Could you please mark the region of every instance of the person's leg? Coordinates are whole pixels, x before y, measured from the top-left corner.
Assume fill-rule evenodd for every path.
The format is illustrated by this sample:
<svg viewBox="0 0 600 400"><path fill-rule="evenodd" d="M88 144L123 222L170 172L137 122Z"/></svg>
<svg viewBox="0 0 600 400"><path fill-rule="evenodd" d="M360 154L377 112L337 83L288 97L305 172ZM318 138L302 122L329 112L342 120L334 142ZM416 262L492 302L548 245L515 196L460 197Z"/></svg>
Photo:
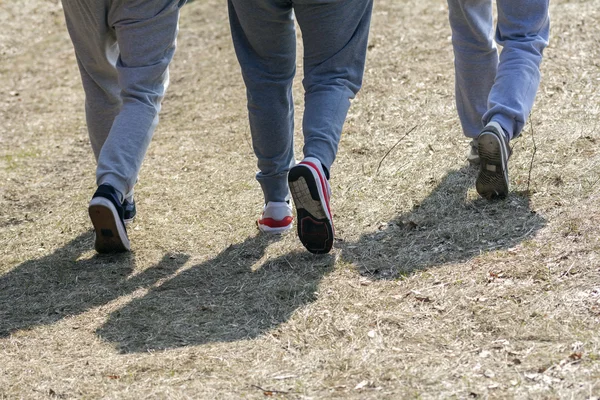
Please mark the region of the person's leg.
<svg viewBox="0 0 600 400"><path fill-rule="evenodd" d="M491 0L448 0L450 26L452 33L452 41L455 59L455 94L457 110L463 131L466 137L477 138L484 126L483 117L488 108L488 98L496 76L498 61L497 49L493 39L494 32Z"/></svg>
<svg viewBox="0 0 600 400"><path fill-rule="evenodd" d="M540 81L540 64L542 60L543 51L548 44L549 32L549 0L498 0L498 24L496 34L496 41L503 47L500 57L500 61L494 83L489 96L489 107L483 118L485 124L491 121L499 123L507 134L509 140L519 135L533 106Z"/></svg>
<svg viewBox="0 0 600 400"><path fill-rule="evenodd" d="M496 33L496 40L503 48L497 73L489 98L488 110L483 118L485 125L478 139L478 149L480 161L480 171L476 181L476 189L481 196L489 199L506 197L509 191L508 162L511 152L508 141L519 135L532 108L540 80L540 66L543 50L548 43L549 29L548 0L532 0L525 2L510 0L498 0L498 25Z"/></svg>
<svg viewBox="0 0 600 400"><path fill-rule="evenodd" d="M124 198L131 195L145 154L158 120L160 104L168 83L168 67L174 52L178 25L179 9L185 1L167 0L137 4L123 0L101 3L90 0L64 0L66 18L74 43L86 93L86 109L92 142L98 161L96 172L98 187L89 205L89 213L96 232L96 251L101 252L126 251L130 246L125 227L126 209L123 204ZM108 111L102 109L103 102L107 104Z"/></svg>
<svg viewBox="0 0 600 400"><path fill-rule="evenodd" d="M285 202L289 197L287 174L293 161L294 107L292 96L292 84L296 68L296 39L291 2L286 0L228 0L232 39L247 90L249 119L254 151L257 157L259 171L256 178L261 185L265 198L265 205L269 202Z"/></svg>
<svg viewBox="0 0 600 400"><path fill-rule="evenodd" d="M373 0L332 0L328 1L318 0L294 0L294 9L302 34L304 46L304 69L305 109L303 117L304 156L317 158L328 172L335 159L342 130L351 101L361 87L365 64Z"/></svg>
<svg viewBox="0 0 600 400"><path fill-rule="evenodd" d="M85 109L88 132L96 161L98 161L99 155L112 127L114 120L121 107L120 89L115 65L119 52L115 31L108 24L106 16L110 8L109 1L71 0L62 0L67 28L73 44L85 94ZM128 251L130 246L124 223L124 211L122 205L123 193L117 193L113 187L101 186L95 192L88 209L96 233L95 247L98 252Z"/></svg>
<svg viewBox="0 0 600 400"><path fill-rule="evenodd" d="M67 28L73 44L85 94L85 106L87 127L94 155L97 161L99 154L122 104L115 65L119 52L115 31L108 24L106 18L109 7L108 1L70 0L62 0Z"/></svg>
<svg viewBox="0 0 600 400"><path fill-rule="evenodd" d="M333 246L334 230L330 204L331 189L328 181L330 169L336 156L343 126L351 100L361 87L365 63L372 6L372 0L350 0L344 1L301 0L294 2L294 8L302 33L304 45L304 68L305 110L303 117L304 149L304 159L290 170L288 180L297 212L297 229L300 240L309 251L317 254L328 253Z"/></svg>
<svg viewBox="0 0 600 400"><path fill-rule="evenodd" d="M178 28L179 9L184 3L177 0L163 0L159 2L144 2L140 4L134 4L123 1L113 1L108 16L108 24L114 27L120 52L116 63L119 85L121 92L122 105L99 155L97 171L97 185L108 184L124 195L133 189L143 160L157 124L161 103L168 85L168 67L175 51Z"/></svg>

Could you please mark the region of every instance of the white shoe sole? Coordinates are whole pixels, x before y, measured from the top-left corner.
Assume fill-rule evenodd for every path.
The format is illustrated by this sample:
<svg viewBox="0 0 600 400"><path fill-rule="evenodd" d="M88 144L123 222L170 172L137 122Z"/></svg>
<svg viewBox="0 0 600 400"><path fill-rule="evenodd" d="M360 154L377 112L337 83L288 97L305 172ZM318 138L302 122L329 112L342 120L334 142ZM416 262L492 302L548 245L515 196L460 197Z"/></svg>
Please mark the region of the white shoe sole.
<svg viewBox="0 0 600 400"><path fill-rule="evenodd" d="M264 233L271 234L283 234L289 231L293 228L293 222L288 225L283 227L270 227L266 225L261 224L257 222L258 229L262 232Z"/></svg>

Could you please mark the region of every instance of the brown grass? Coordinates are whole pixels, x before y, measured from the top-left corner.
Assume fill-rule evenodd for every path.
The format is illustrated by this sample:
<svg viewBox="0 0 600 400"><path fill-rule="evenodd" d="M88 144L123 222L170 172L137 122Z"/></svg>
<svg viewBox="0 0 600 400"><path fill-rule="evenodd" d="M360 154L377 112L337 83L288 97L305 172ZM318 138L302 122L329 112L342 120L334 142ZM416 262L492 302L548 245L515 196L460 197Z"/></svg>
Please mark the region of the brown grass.
<svg viewBox="0 0 600 400"><path fill-rule="evenodd" d="M600 51L597 47L600 0L554 1L552 36L543 67L543 79L531 124L516 143L509 170L513 193L505 201L492 203L479 199L473 189L474 171L465 166L466 139L462 138L453 103L452 53L444 3L382 0L376 2L365 83L349 114L332 180L337 240L332 255L317 257L306 253L293 233L274 240L257 235L254 220L260 212L262 197L254 176L256 164L249 142L243 84L230 42L225 5L215 0L191 3L183 9L179 47L161 122L146 159L138 189L139 217L130 229L134 253L109 257L94 255L86 206L94 187L94 166L84 123L82 90L59 4L55 1L0 2L0 269L0 398L198 398L217 399L274 397L294 399L503 398L598 398L600 394L600 156L599 115ZM296 86L297 116L301 117L302 95ZM532 170L532 128L538 145ZM417 128L394 146L415 124Z"/></svg>

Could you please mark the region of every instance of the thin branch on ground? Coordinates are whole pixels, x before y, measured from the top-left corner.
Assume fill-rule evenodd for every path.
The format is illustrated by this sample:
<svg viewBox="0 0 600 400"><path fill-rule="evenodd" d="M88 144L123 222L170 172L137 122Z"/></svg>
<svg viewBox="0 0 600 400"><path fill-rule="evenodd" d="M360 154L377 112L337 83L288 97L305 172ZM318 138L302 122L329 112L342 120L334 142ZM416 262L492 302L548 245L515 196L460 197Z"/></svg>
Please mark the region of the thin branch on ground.
<svg viewBox="0 0 600 400"><path fill-rule="evenodd" d="M262 391L265 395L272 394L287 394L290 392L286 391L282 391L269 389L265 389L259 386L255 385L251 385L251 387L253 387Z"/></svg>
<svg viewBox="0 0 600 400"><path fill-rule="evenodd" d="M404 138L405 138L416 129L418 125L415 125L398 140L386 153L382 158L379 163L376 172L376 177L378 174L382 164L385 159Z"/></svg>
<svg viewBox="0 0 600 400"><path fill-rule="evenodd" d="M529 119L531 130L531 134L533 145L533 152L531 157L529 170L528 174L527 189L528 196L529 195L531 194L530 189L531 175L533 167L535 157L537 150L537 146L535 141L533 124L531 116L530 117L530 121Z"/></svg>
<svg viewBox="0 0 600 400"><path fill-rule="evenodd" d="M244 138L251 152L252 150L253 152L253 147L251 143L251 140L249 139L251 136L250 131L249 133L249 128L247 128L244 133Z"/></svg>

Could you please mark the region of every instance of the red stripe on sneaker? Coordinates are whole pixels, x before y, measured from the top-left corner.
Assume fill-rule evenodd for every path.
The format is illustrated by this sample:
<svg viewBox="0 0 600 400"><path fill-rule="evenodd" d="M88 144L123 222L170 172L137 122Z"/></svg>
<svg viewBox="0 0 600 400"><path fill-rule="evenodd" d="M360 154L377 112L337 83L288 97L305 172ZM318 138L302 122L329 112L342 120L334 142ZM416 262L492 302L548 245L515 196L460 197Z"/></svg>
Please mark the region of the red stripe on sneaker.
<svg viewBox="0 0 600 400"><path fill-rule="evenodd" d="M326 204L328 213L329 215L329 219L331 219L331 214L329 202L329 195L326 188L325 179L321 174L317 166L313 163L309 161L303 161L299 163L302 164L312 167L317 173L319 177L323 194L324 194Z"/></svg>
<svg viewBox="0 0 600 400"><path fill-rule="evenodd" d="M289 216L285 216L282 220L276 220L272 218L264 218L259 220L258 222L260 225L264 225L273 228L285 227L288 226L293 223L293 217Z"/></svg>

